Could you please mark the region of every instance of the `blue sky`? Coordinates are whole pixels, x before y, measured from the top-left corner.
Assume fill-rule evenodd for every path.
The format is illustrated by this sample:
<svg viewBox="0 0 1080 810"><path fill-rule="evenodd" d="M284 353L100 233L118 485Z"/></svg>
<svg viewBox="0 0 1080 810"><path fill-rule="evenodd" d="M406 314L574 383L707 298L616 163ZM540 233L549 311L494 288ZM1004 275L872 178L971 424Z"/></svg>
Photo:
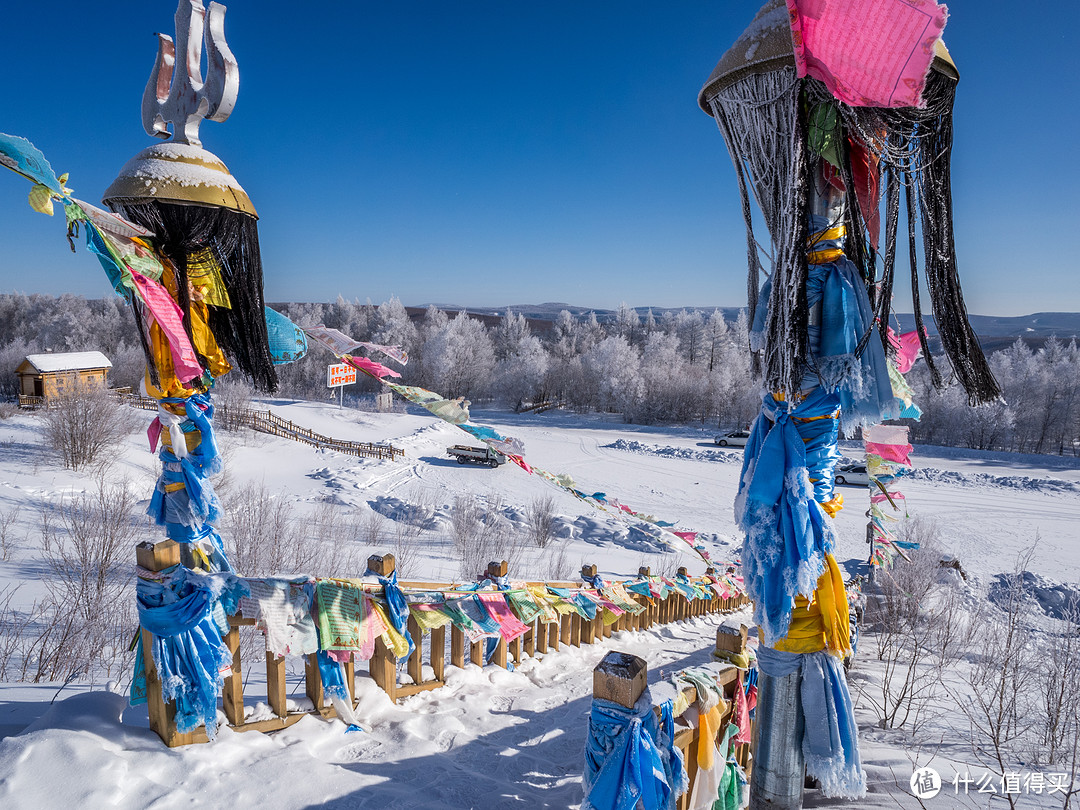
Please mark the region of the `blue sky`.
<svg viewBox="0 0 1080 810"><path fill-rule="evenodd" d="M202 124L203 144L225 161L259 208L267 300L329 300L336 296L484 305L562 301L588 306L736 306L744 303L744 245L733 169L715 124L696 107L696 94L719 58L758 10L757 0L507 3L489 2L285 3L268 0L227 1L226 36L242 72L239 100L229 121ZM1065 36L1071 17L1065 4L1015 18L1014 4L953 2L945 39L962 73L957 104L953 181L959 261L969 312L1012 316L1038 311L1080 311L1074 244L1078 168L1069 148L1077 143L1080 60ZM123 164L151 141L140 126L140 98L157 49L153 31L173 32L173 0L90 3L6 3L0 34L0 131L27 137L38 146L81 198L95 203ZM0 292L110 294L102 272L86 250L70 254L61 217L45 218L25 205L29 184L12 173L0 174ZM906 282L898 284L897 309L911 308Z"/></svg>

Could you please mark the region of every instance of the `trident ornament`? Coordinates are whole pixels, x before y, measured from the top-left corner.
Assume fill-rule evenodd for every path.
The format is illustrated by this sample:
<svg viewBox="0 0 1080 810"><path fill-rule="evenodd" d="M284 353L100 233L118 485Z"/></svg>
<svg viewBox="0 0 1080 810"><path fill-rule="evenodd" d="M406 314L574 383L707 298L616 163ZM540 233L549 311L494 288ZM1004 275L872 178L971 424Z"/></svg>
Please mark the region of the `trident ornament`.
<svg viewBox="0 0 1080 810"><path fill-rule="evenodd" d="M208 12L199 0L179 0L175 18L176 43L169 35L158 33L159 44L157 58L143 96L142 107L143 126L148 134L165 139L170 137L167 124L173 124L173 142L201 146L198 130L203 118L220 122L226 120L232 111L238 94L239 76L237 63L225 40L224 27L225 6L211 1ZM202 77L201 61L204 33L207 58L207 78ZM177 50L183 55L179 64L176 58Z"/></svg>

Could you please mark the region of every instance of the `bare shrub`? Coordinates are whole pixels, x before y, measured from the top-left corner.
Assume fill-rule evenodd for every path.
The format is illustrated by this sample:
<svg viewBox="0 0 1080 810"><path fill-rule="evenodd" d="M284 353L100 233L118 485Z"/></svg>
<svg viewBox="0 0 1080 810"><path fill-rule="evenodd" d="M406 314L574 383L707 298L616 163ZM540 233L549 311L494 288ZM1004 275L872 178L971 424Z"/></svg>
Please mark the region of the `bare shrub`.
<svg viewBox="0 0 1080 810"><path fill-rule="evenodd" d="M1035 706L1033 713L1035 720L1035 737L1030 755L1031 760L1041 765L1067 764L1070 758L1074 759L1078 756L1075 724L1080 715L1080 595L1074 594L1065 605L1059 631L1049 635L1038 655L1042 663L1034 677Z"/></svg>
<svg viewBox="0 0 1080 810"><path fill-rule="evenodd" d="M471 579L485 570L488 562L503 559L513 562L522 558L522 538L506 518L501 515L502 497L496 494L481 500L468 496L457 496L451 512L451 531L458 559L460 576Z"/></svg>
<svg viewBox="0 0 1080 810"><path fill-rule="evenodd" d="M41 513L42 555L52 578L50 583L61 602L69 609L88 621L101 613L104 603L125 597L130 591L133 568L133 548L143 532L134 515L135 499L125 482L111 484L99 479L95 492L76 495L62 500L57 504L43 504Z"/></svg>
<svg viewBox="0 0 1080 810"><path fill-rule="evenodd" d="M352 576L358 569L356 541L361 535L361 529L356 518L346 513L345 508L323 501L307 514L296 514L296 504L283 495L273 495L263 484L250 484L229 493L225 501L222 531L231 564L243 577L282 576L303 573L326 576Z"/></svg>
<svg viewBox="0 0 1080 810"><path fill-rule="evenodd" d="M42 413L46 445L59 454L65 467L75 470L109 462L111 452L136 428L137 417L132 410L116 401L99 385L77 382L60 388L60 392L47 400L47 407Z"/></svg>
<svg viewBox="0 0 1080 810"><path fill-rule="evenodd" d="M213 389L213 398L215 405L215 427L225 431L239 430L246 425L245 412L251 408L254 388L248 379L235 372L227 376L216 380Z"/></svg>
<svg viewBox="0 0 1080 810"><path fill-rule="evenodd" d="M0 421L8 419L14 416L19 410L17 403L10 401L4 400L0 402Z"/></svg>
<svg viewBox="0 0 1080 810"><path fill-rule="evenodd" d="M962 694L954 695L970 726L972 751L982 764L1004 773L1018 764L1024 748L1028 746L1027 736L1035 724L1030 699L1035 650L1029 635L1030 609L1021 574L1027 569L1035 547L1019 556L1014 572L994 594L998 610L988 608L975 613L975 648L981 652L973 660L966 674L967 687ZM1009 794L1010 807L1015 807L1016 796Z"/></svg>
<svg viewBox="0 0 1080 810"><path fill-rule="evenodd" d="M939 584L941 551L928 537L931 533L927 527L921 535L921 548L910 554L910 562L899 560L889 569L879 569L875 581L876 591L867 591L867 604L864 619L876 656L883 665L880 683L863 687L861 695L874 709L882 728L910 727L916 733L929 718L942 692L942 673L966 651L969 631L956 589L951 584Z"/></svg>
<svg viewBox="0 0 1080 810"><path fill-rule="evenodd" d="M525 523L529 538L537 548L545 548L551 541L554 535L555 513L555 501L550 495L534 499L526 508L525 517Z"/></svg>
<svg viewBox="0 0 1080 810"><path fill-rule="evenodd" d="M546 563L546 570L542 572L541 577L551 581L567 581L573 576L574 570L569 557L569 542L565 540L558 540L549 547L551 551L543 556L542 562Z"/></svg>
<svg viewBox="0 0 1080 810"><path fill-rule="evenodd" d="M13 507L0 511L0 561L6 561L10 555L14 532L14 527L21 513L21 508L18 504Z"/></svg>
<svg viewBox="0 0 1080 810"><path fill-rule="evenodd" d="M135 500L125 482L111 485L99 480L96 491L67 498L54 505L44 504L41 511L42 555L48 575L45 581L48 593L25 614L18 614L5 603L5 637L0 663L11 673L14 659L20 658L19 677L24 680L46 681L118 676L129 668L132 657L126 646L137 623L132 597L133 547L142 535L141 525L134 515Z"/></svg>

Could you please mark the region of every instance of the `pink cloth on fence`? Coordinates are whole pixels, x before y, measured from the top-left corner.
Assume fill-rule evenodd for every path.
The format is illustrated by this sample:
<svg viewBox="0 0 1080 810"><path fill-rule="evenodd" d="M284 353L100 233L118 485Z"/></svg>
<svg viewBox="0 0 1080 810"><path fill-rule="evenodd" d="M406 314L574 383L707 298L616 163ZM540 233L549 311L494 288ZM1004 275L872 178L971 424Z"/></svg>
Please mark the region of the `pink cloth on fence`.
<svg viewBox="0 0 1080 810"><path fill-rule="evenodd" d="M499 625L502 636L508 643L528 632L529 627L522 623L511 610L504 595L498 592L478 593L478 595L489 614Z"/></svg>
<svg viewBox="0 0 1080 810"><path fill-rule="evenodd" d="M333 660L338 663L344 664L352 660L353 651L349 650L327 650L327 655Z"/></svg>
<svg viewBox="0 0 1080 810"><path fill-rule="evenodd" d="M130 270L141 300L161 330L168 344L177 378L184 383L202 376L203 370L199 364L193 347L182 324L182 311L163 286L134 270Z"/></svg>
<svg viewBox="0 0 1080 810"><path fill-rule="evenodd" d="M914 450L910 444L880 444L872 442L866 442L866 453L877 455L883 459L883 460L907 466L912 466L908 455Z"/></svg>
<svg viewBox="0 0 1080 810"><path fill-rule="evenodd" d="M698 532L687 532L673 531L672 533L691 544L696 539Z"/></svg>
<svg viewBox="0 0 1080 810"><path fill-rule="evenodd" d="M925 107L922 95L926 78L947 18L947 8L931 0L787 0L798 77L809 75L822 81L836 98L852 106L889 107Z"/></svg>
<svg viewBox="0 0 1080 810"><path fill-rule="evenodd" d="M740 672L737 681L735 691L735 705L733 721L739 729L733 740L735 744L751 743L751 730L749 714L742 673Z"/></svg>
<svg viewBox="0 0 1080 810"><path fill-rule="evenodd" d="M366 592L363 597L363 613L364 619L361 625L361 645L356 654L361 660L368 660L373 656L376 639L386 631L386 626L380 614L374 609L371 598Z"/></svg>

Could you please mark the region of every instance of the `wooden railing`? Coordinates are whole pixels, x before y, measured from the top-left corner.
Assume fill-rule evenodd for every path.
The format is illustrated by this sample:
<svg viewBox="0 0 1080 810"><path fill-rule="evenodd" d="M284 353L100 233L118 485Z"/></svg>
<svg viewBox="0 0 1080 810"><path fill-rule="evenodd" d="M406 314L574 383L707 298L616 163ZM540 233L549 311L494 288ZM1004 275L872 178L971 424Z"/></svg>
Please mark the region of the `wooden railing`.
<svg viewBox="0 0 1080 810"><path fill-rule="evenodd" d="M363 443L328 437L284 419L268 410L256 410L248 408L233 408L222 405L215 408L215 421L227 429L247 427L259 432L295 441L321 449L327 449L354 456L393 460L404 455L404 451L388 444ZM108 392L117 400L132 407L157 412L158 400L132 393L127 389L112 389ZM43 397L19 395L19 408L51 408L51 400Z"/></svg>
<svg viewBox="0 0 1080 810"><path fill-rule="evenodd" d="M612 652L594 670L594 697L615 702L627 708L633 708L647 684L647 662L628 653ZM708 738L702 735L700 725L686 723L680 716L676 718L676 730L672 744L681 751L689 779L689 788L677 799L676 810L688 810L699 770L697 753L701 745L716 745L716 737ZM724 701L717 736L723 735L730 722L734 722L736 702L736 690L742 688L739 678L739 671L733 664L719 663L703 667L713 673L718 687L723 691ZM751 767L750 743L735 744L729 755L742 767L749 783ZM732 651L731 634L720 628L717 635L717 650ZM696 686L682 686L682 694L688 706L694 705L698 699ZM742 651L745 651L745 626L741 637ZM752 739L754 721L750 720L750 735ZM659 714L659 707L654 705L653 710Z"/></svg>
<svg viewBox="0 0 1080 810"><path fill-rule="evenodd" d="M524 657L559 649L561 645L579 646L609 637L618 630L643 629L696 616L735 610L748 603L744 596L689 600L676 593L661 601L634 594L635 599L646 608L636 616L625 612L615 623L604 625L600 612L594 620L587 620L576 614L561 615L559 622L546 624L538 618L531 623L526 634L509 644L501 638L489 662L485 660L485 642L469 643L460 628L450 626L450 664L464 669L467 660L482 667L485 663L506 668L510 662L520 663ZM308 714L337 716L334 708L325 704L321 678L315 654L305 659L305 692L313 708L306 710L289 710L286 704L285 659L266 653L267 701L275 717L248 723L244 710L244 679L240 655L240 628L255 625L255 620L238 614L229 617L230 629L224 641L234 657L230 673L225 679L221 705L231 727L238 731L272 731L287 727ZM381 638L376 639L374 653L368 664L368 675L393 701L445 685L446 627L435 628L425 635L411 616L407 628L416 648L403 665L408 681L400 681L398 662ZM176 729L172 704L164 701L150 651L151 633L141 631L148 686L147 693L151 727L169 747L207 741L203 728L181 735ZM179 546L171 540L137 547L137 564L148 571L159 571L179 563ZM392 554L368 558L371 571L386 577L393 572L395 563ZM402 588L438 591L451 589L451 583L399 582ZM355 662L352 657L345 663L346 681L355 707ZM507 562L490 564L489 574L506 576ZM582 582L543 583L529 583L582 589ZM432 677L424 679L424 664L431 668ZM595 576L595 566L586 566Z"/></svg>

